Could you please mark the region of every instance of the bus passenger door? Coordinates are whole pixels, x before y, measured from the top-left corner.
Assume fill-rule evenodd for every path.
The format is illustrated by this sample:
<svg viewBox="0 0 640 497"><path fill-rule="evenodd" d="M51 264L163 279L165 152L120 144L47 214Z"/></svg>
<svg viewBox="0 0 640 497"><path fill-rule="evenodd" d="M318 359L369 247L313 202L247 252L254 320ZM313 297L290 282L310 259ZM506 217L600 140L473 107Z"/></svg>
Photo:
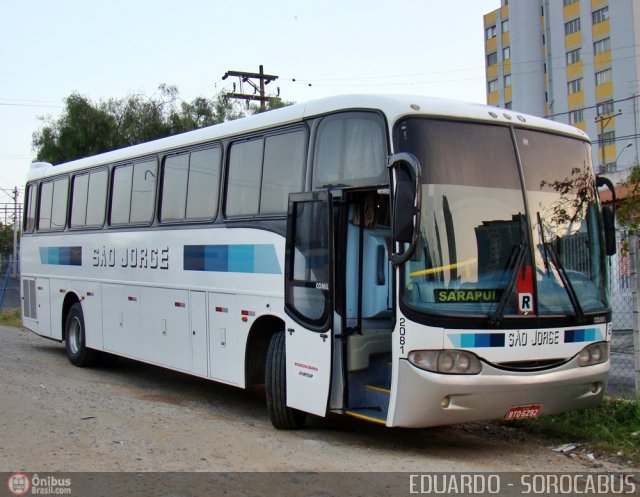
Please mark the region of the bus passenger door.
<svg viewBox="0 0 640 497"><path fill-rule="evenodd" d="M331 380L332 340L331 336L332 320L332 258L331 254L332 238L331 197L328 191L290 194L288 209L285 272L285 308L288 318L285 331L286 349L286 384L287 406L322 416L326 414Z"/></svg>

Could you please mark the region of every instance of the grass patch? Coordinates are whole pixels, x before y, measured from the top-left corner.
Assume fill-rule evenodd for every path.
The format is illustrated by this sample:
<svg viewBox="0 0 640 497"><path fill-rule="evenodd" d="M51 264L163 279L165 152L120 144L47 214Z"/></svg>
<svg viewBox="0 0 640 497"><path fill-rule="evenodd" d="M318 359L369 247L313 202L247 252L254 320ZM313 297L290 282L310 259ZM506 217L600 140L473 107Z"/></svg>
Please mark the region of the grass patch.
<svg viewBox="0 0 640 497"><path fill-rule="evenodd" d="M19 309L5 309L0 311L0 325L10 326L17 327L22 327L21 313Z"/></svg>
<svg viewBox="0 0 640 497"><path fill-rule="evenodd" d="M591 450L606 452L612 454L621 454L626 459L640 464L640 402L607 397L599 407L590 409L540 417L535 419L518 421L517 425L530 431L536 433L560 438L563 442L579 442L587 444Z"/></svg>

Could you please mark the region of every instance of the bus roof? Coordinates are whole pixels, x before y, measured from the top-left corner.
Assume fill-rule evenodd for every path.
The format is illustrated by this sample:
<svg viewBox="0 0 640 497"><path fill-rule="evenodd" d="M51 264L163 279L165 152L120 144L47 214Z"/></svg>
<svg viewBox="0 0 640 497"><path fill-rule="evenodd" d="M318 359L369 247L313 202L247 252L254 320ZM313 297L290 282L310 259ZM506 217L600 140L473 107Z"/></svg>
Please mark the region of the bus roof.
<svg viewBox="0 0 640 497"><path fill-rule="evenodd" d="M552 131L585 140L589 140L588 136L577 128L553 121L505 109L479 104L423 96L401 95L374 95L365 94L336 96L297 104L267 112L135 145L53 166L40 162L33 163L28 176L28 180L33 180L51 175L147 156L160 152L208 142L232 136L254 132L280 125L294 124L304 119L344 110L377 110L383 112L392 126L400 117L415 116L426 116L476 120L495 123L509 124Z"/></svg>

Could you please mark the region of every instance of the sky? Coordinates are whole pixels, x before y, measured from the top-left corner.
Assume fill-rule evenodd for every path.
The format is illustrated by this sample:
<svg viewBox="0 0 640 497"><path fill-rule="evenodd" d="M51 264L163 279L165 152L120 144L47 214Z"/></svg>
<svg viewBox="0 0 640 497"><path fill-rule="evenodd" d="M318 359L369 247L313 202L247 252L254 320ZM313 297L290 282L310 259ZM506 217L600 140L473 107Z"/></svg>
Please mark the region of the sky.
<svg viewBox="0 0 640 497"><path fill-rule="evenodd" d="M22 188L30 163L35 156L31 138L47 118L55 119L62 111L65 97L75 92L97 101L137 94L152 96L160 84L176 85L182 99L190 101L197 96L213 97L221 91L231 90L234 79L221 80L227 70L257 72L260 64L266 73L280 77L266 87L268 95L279 91L283 100L301 102L332 95L356 93L399 93L424 95L485 103L484 40L483 15L500 7L500 0L377 0L245 0L241 2L214 0L111 0L107 1L69 0L0 0L0 203L12 201L5 189Z"/></svg>

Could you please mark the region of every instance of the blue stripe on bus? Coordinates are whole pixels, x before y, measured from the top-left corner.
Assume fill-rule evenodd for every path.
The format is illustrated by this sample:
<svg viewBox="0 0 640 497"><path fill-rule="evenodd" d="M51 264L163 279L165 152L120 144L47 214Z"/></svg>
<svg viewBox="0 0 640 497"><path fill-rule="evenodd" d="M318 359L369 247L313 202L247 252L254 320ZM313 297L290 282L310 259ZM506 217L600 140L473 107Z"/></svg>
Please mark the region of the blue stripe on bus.
<svg viewBox="0 0 640 497"><path fill-rule="evenodd" d="M499 347L504 347L505 343L505 333L463 333L461 334L452 334L448 336L454 347L465 348L476 348Z"/></svg>
<svg viewBox="0 0 640 497"><path fill-rule="evenodd" d="M588 342L593 341L600 341L604 339L601 332L596 328L588 328L584 329L570 330L565 330L564 335L564 342L567 343Z"/></svg>
<svg viewBox="0 0 640 497"><path fill-rule="evenodd" d="M238 244L234 245L184 245L184 270L197 271L247 273L268 274L283 274L277 257L274 245L270 244Z"/></svg>
<svg viewBox="0 0 640 497"><path fill-rule="evenodd" d="M70 247L39 247L40 262L43 264L52 265L61 265L82 266L82 247L78 246L72 246Z"/></svg>

